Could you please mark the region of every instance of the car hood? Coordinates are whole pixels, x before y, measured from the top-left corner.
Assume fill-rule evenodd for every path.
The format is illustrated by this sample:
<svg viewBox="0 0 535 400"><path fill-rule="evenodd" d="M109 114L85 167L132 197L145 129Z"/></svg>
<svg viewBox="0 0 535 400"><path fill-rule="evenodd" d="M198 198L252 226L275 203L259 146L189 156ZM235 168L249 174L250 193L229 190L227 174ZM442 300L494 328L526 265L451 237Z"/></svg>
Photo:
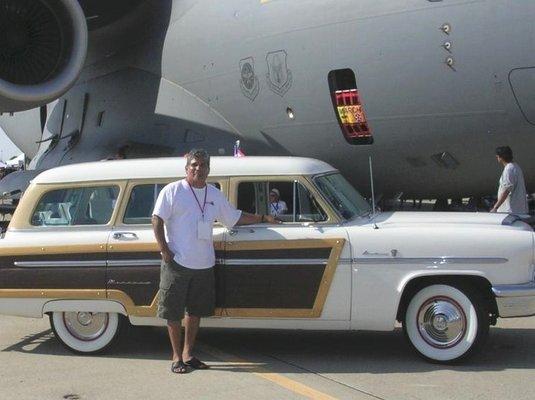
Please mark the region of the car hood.
<svg viewBox="0 0 535 400"><path fill-rule="evenodd" d="M416 224L421 225L451 225L476 227L516 226L524 229L530 226L519 221L518 217L512 215L495 213L452 212L385 212L377 215L373 220L377 225L385 228L390 227L394 227L411 226Z"/></svg>

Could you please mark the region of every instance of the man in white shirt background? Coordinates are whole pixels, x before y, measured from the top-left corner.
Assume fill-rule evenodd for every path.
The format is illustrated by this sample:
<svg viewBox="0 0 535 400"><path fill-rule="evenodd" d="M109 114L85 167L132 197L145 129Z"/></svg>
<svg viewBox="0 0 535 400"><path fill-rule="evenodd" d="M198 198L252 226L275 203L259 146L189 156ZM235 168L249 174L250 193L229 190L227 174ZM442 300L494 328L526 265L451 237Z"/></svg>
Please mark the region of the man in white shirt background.
<svg viewBox="0 0 535 400"><path fill-rule="evenodd" d="M510 146L504 146L496 148L496 159L504 168L499 181L499 185L497 202L491 210L491 212L509 213L516 214L528 214L528 208L525 183L523 173L519 165L513 161L513 154Z"/></svg>
<svg viewBox="0 0 535 400"><path fill-rule="evenodd" d="M167 320L167 326L173 353L171 370L175 373L186 373L189 368L198 369L208 369L207 365L193 356L193 350L200 323L200 318L213 315L215 304L215 278L214 274L215 254L213 243L212 229L215 219L229 228L233 226L258 223L279 223L270 215L249 214L235 209L218 189L205 183L209 173L210 156L203 150L192 150L186 156L186 178L172 183L162 189L155 204L152 221L154 231L162 256L158 312L159 317ZM181 322L184 318L185 335L183 348L181 344Z"/></svg>

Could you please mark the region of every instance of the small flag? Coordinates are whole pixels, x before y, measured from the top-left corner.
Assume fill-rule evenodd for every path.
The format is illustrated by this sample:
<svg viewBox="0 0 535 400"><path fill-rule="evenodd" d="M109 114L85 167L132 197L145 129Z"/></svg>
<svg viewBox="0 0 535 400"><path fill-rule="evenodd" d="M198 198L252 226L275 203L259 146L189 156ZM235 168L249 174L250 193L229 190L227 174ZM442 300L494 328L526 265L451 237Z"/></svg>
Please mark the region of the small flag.
<svg viewBox="0 0 535 400"><path fill-rule="evenodd" d="M234 145L234 149L233 153L234 157L244 157L245 155L243 151L241 150L240 145L240 140L236 140L235 144Z"/></svg>

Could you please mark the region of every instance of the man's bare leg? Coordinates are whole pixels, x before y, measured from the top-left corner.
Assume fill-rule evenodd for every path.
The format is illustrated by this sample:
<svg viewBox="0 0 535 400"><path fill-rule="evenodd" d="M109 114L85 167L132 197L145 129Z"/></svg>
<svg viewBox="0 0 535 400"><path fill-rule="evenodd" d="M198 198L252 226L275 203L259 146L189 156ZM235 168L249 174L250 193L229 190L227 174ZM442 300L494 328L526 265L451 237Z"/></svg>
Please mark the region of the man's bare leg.
<svg viewBox="0 0 535 400"><path fill-rule="evenodd" d="M188 315L184 317L185 334L184 349L183 347L182 357L185 362L189 361L193 356L193 350L200 323L200 317Z"/></svg>
<svg viewBox="0 0 535 400"><path fill-rule="evenodd" d="M181 321L167 321L168 332L172 348L172 360L173 362L177 361L182 360L181 332Z"/></svg>

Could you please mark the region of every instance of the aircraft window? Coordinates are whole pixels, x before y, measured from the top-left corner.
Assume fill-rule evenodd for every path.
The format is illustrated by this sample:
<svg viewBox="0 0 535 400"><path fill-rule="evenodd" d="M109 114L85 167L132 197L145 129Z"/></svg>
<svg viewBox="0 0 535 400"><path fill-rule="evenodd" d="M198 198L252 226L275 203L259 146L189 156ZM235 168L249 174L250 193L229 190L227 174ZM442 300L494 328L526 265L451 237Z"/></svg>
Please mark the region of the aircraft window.
<svg viewBox="0 0 535 400"><path fill-rule="evenodd" d="M326 220L327 216L316 201L308 189L297 181L257 181L253 182L241 182L238 187L238 209L251 213L262 214L269 214L273 215L278 219L284 222L317 222Z"/></svg>
<svg viewBox="0 0 535 400"><path fill-rule="evenodd" d="M150 224L155 202L160 192L167 184L148 184L146 185L137 185L132 189L123 220L124 224ZM209 183L217 188L220 189L220 183Z"/></svg>
<svg viewBox="0 0 535 400"><path fill-rule="evenodd" d="M373 137L370 129L368 123L360 95L356 83L355 73L350 69L341 69L328 72L328 79L334 110L336 116L345 139L348 143L356 145L373 144Z"/></svg>
<svg viewBox="0 0 535 400"><path fill-rule="evenodd" d="M31 219L31 224L35 226L59 226L82 225L103 225L109 222L118 197L119 188L115 186L103 186L101 187L92 187L55 190L47 193L42 197Z"/></svg>

